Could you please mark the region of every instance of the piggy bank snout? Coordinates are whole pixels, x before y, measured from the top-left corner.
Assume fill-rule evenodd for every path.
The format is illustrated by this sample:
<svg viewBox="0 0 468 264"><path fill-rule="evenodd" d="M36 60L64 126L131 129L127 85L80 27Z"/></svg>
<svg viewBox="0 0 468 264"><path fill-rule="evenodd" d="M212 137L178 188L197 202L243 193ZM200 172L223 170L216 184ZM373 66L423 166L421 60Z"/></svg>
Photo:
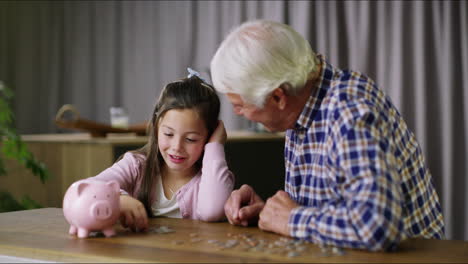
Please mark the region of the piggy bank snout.
<svg viewBox="0 0 468 264"><path fill-rule="evenodd" d="M90 209L91 211L91 215L96 219L103 220L107 219L112 216L113 209L111 205L108 201L95 201L97 202L93 203Z"/></svg>

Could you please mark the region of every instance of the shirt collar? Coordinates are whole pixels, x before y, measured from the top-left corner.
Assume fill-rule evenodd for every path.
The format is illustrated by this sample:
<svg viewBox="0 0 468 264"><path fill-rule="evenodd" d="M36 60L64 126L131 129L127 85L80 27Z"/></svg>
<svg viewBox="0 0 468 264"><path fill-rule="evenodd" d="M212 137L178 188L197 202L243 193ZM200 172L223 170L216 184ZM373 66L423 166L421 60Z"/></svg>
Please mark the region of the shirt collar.
<svg viewBox="0 0 468 264"><path fill-rule="evenodd" d="M317 54L318 63L320 63L321 67L321 71L319 75L319 79L314 86L309 98L304 107L296 122L294 129L307 129L310 127L315 115L320 108L322 100L325 96L328 89L330 85L331 79L333 78L335 70L329 63L327 63L324 56L320 54Z"/></svg>

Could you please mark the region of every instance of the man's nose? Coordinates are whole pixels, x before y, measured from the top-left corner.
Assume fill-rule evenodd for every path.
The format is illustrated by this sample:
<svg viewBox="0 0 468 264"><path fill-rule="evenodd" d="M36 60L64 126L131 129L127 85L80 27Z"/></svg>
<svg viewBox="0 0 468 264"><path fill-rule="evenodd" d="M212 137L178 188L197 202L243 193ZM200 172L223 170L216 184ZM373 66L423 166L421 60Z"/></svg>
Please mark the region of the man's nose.
<svg viewBox="0 0 468 264"><path fill-rule="evenodd" d="M234 113L239 116L243 116L243 113L241 109L236 109L235 108Z"/></svg>

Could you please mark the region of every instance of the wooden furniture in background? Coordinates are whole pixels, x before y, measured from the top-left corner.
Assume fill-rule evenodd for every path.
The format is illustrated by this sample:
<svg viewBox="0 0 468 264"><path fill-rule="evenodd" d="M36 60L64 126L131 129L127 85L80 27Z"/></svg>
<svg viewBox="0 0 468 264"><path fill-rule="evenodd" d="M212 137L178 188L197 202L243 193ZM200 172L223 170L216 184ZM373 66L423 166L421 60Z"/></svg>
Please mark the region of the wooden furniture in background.
<svg viewBox="0 0 468 264"><path fill-rule="evenodd" d="M69 104L64 104L58 111L56 115L55 121L56 125L63 128L86 131L88 133L93 137L106 137L110 133L136 133L137 135L144 136L146 135L147 122L142 123L128 126L127 128L115 127L110 124L101 123L91 120L85 119L80 117L80 113L78 111L73 105Z"/></svg>
<svg viewBox="0 0 468 264"><path fill-rule="evenodd" d="M145 144L147 140L147 136L137 136L133 134L111 134L106 137L100 138L93 137L85 132L76 134L55 134L27 135L21 136L37 159L45 163L53 176L44 185L36 177L16 162L7 160L7 167L8 175L0 178L0 189L8 190L17 200L26 195L46 207L61 207L63 196L66 190L74 181L96 175L113 164L117 158L129 150L137 149ZM227 161L230 168L236 176L236 188L245 183L249 184L255 187L260 195L265 198L274 194L276 190L284 188L284 134L258 133L243 131L228 131L228 138L225 148Z"/></svg>
<svg viewBox="0 0 468 264"><path fill-rule="evenodd" d="M319 246L309 243L304 245L304 250L297 257L289 257L284 253L269 253L265 251L246 250L242 246L240 240L238 245L228 248L220 249L211 240L226 242L236 236L248 236L257 241L261 239L269 243L274 243L281 240L281 236L271 233L264 232L255 227L241 227L233 226L226 222L218 223L209 223L185 219L157 218L150 219L150 228L162 225L167 226L176 232L165 234L149 233L134 233L116 224L117 236L108 238L102 237L96 237L81 239L68 234L69 225L65 220L61 209L54 208L32 210L4 213L0 213L0 260L5 259L11 261L11 257L18 257L27 259L32 262L44 261L65 262L104 262L108 263L123 262L129 263L140 262L204 262L227 263L246 262L267 263L274 262L287 263L291 262L298 263L332 263L372 263L468 263L468 242L451 240L410 239L402 242L398 250L390 253L344 249L344 255L340 256L336 255L324 256Z"/></svg>

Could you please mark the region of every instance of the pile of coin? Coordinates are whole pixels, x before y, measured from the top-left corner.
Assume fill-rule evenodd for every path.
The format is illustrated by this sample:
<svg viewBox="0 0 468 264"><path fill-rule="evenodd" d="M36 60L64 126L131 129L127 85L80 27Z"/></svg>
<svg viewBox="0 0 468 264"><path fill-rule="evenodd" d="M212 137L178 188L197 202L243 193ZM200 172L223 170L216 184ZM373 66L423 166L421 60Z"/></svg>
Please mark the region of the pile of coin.
<svg viewBox="0 0 468 264"><path fill-rule="evenodd" d="M203 239L198 236L198 233L190 233L190 238L191 236L190 242L193 243L197 243L203 241Z"/></svg>
<svg viewBox="0 0 468 264"><path fill-rule="evenodd" d="M303 240L299 240L283 237L277 238L279 239L273 241L262 238L257 238L250 234L245 234L245 233L237 235L229 234L229 232L227 236L231 238L230 240L238 241L239 249L243 251L254 252L261 252L269 254L282 255L289 257L297 257L306 251L307 247L306 244L309 243Z"/></svg>
<svg viewBox="0 0 468 264"><path fill-rule="evenodd" d="M172 245L181 245L187 243L187 242L193 244L204 242L208 243L218 250L237 250L247 252L254 252L278 255L285 256L289 258L293 258L301 256L306 256L312 254L311 251L310 242L293 238L281 237L275 240L266 239L262 237L255 237L254 235L246 233L237 234L227 233L227 238L222 240L216 239L212 239L202 238L207 235L200 236L198 233L189 233L190 238L186 240L176 240L172 241ZM322 253L315 255L319 257L343 256L345 253L343 249L336 247L330 247L323 245L319 245L320 251ZM152 227L149 232L160 234L172 233L176 231L166 226Z"/></svg>
<svg viewBox="0 0 468 264"><path fill-rule="evenodd" d="M307 251L311 249L309 246L310 242L304 240L282 237L272 241L272 240L262 238L258 238L249 233L235 234L227 233L227 240L210 239L206 242L212 245L218 250L226 250L231 249L249 252L254 252L272 254L285 256L289 258L292 258L311 254ZM321 252L320 257L339 256L345 255L342 249L335 247L320 246ZM190 235L201 240L198 235L199 234L194 233Z"/></svg>

